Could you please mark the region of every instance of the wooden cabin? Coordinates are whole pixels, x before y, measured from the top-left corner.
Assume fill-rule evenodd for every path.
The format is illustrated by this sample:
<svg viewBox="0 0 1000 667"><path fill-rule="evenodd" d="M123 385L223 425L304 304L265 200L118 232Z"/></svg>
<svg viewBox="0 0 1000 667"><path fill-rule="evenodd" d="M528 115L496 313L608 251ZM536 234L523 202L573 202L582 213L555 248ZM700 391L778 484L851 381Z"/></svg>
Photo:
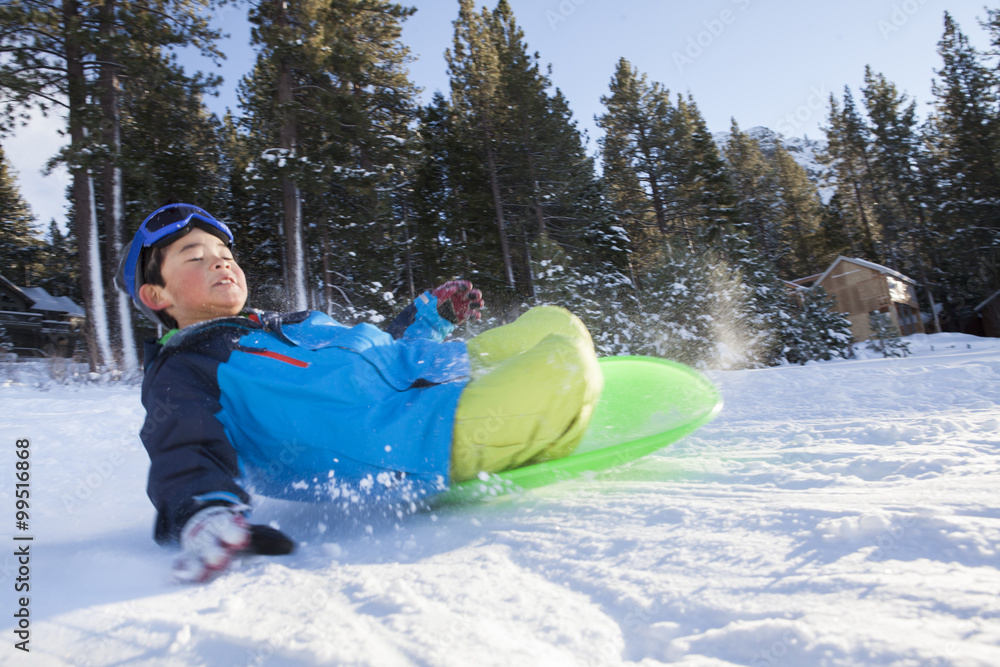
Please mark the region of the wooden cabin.
<svg viewBox="0 0 1000 667"><path fill-rule="evenodd" d="M0 326L5 330L8 343L12 346L10 351L20 356L50 357L55 356L68 357L72 355L81 335L85 314L82 308L67 297L54 297L41 287L21 288L0 275Z"/></svg>
<svg viewBox="0 0 1000 667"><path fill-rule="evenodd" d="M791 281L793 285L810 288L819 285L836 300L837 310L847 315L851 322L854 341L859 342L869 339L871 335L869 314L877 311L889 314L903 336L925 331L919 308L917 293L918 284L908 277L887 267L861 259L840 256L822 273Z"/></svg>

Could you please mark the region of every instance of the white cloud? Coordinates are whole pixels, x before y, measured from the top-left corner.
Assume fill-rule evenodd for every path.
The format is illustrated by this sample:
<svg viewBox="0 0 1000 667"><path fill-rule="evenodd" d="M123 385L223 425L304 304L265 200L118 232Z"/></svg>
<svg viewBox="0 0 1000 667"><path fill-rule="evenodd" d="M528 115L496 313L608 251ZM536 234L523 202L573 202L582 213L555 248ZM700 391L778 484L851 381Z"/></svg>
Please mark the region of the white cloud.
<svg viewBox="0 0 1000 667"><path fill-rule="evenodd" d="M48 175L43 175L46 164L67 142L67 138L57 131L67 126L64 118L52 113L45 117L35 113L27 125L15 127L13 134L3 139L3 146L8 160L16 171L19 188L24 199L28 202L40 228L47 231L50 220L54 219L64 232L67 228L67 188L70 183L70 177L64 166L60 166Z"/></svg>

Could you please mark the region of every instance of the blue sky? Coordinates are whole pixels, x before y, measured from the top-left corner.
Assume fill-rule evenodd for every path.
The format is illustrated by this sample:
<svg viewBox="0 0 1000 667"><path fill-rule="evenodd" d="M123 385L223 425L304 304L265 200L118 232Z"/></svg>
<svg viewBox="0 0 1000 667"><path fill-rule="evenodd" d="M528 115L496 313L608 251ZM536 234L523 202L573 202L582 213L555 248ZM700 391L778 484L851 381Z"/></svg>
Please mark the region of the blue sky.
<svg viewBox="0 0 1000 667"><path fill-rule="evenodd" d="M601 101L619 58L624 57L643 73L675 93L692 93L712 131L728 130L732 116L744 129L763 125L789 136L821 137L830 93L840 96L846 84L858 95L867 64L917 100L921 117L926 116L934 69L941 65L936 49L941 35L944 10L949 11L977 46L985 48L988 40L976 20L986 15L981 0L842 0L838 2L808 2L789 0L709 0L696 3L668 0L509 0L531 50L540 53L542 64L552 64L552 82L564 92L581 127L590 134L590 152L596 151L594 116L603 112ZM55 121L33 123L2 144L19 173L21 189L41 223L65 218L65 174L39 175L42 165L63 143ZM410 65L411 78L424 89L423 99L428 101L435 90L449 91L443 52L450 46L457 0L414 0L418 12L405 24L402 38L417 59ZM220 114L236 105L236 85L254 59L244 11L230 8L216 18L231 37L220 45L229 57L217 71L226 79L218 97L209 99L209 106ZM189 53L181 58L186 67L209 69L215 67Z"/></svg>

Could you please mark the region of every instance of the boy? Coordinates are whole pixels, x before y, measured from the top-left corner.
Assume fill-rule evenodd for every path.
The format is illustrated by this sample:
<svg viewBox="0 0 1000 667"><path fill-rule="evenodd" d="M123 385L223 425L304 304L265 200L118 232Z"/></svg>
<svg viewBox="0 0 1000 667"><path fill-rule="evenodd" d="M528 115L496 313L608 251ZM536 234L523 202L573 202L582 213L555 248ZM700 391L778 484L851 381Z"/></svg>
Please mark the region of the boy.
<svg viewBox="0 0 1000 667"><path fill-rule="evenodd" d="M183 550L174 572L182 580L204 580L225 568L236 553L284 554L295 544L277 529L248 523L250 490L269 497L318 501L390 496L408 502L446 489L449 483L571 453L582 437L600 393L602 379L588 332L577 318L561 308L536 307L511 324L490 330L466 342L442 340L483 306L481 294L465 281L452 281L422 294L383 331L367 323L347 327L318 312L284 313L244 311L247 293L245 276L232 255L233 236L228 227L195 205L173 204L158 209L144 221L123 254L116 281L145 315L170 329L159 341L147 343L142 399L148 414L140 435L151 460L147 492L158 512L154 537L161 543L179 541Z"/></svg>

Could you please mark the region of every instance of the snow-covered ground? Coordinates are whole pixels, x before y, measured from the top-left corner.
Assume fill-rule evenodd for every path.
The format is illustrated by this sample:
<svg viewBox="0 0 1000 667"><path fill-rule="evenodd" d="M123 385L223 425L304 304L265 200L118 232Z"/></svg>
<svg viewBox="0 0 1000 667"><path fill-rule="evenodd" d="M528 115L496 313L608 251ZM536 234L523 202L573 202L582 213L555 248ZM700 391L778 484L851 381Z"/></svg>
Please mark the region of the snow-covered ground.
<svg viewBox="0 0 1000 667"><path fill-rule="evenodd" d="M869 665L1000 665L1000 341L950 334L911 337L916 354L904 359L870 359L712 374L727 402L718 419L675 446L598 479L568 482L484 504L429 510L403 517L368 514L344 518L326 508L264 501L254 514L305 541L295 556L250 559L206 586L172 584L167 573L176 552L157 547L151 539L152 509L143 492L147 460L136 435L143 414L134 385L31 387L9 379L0 388L0 481L0 607L3 611L0 663L7 665L379 665ZM27 656L14 648L17 604L13 482L16 438L31 439L30 650Z"/></svg>

